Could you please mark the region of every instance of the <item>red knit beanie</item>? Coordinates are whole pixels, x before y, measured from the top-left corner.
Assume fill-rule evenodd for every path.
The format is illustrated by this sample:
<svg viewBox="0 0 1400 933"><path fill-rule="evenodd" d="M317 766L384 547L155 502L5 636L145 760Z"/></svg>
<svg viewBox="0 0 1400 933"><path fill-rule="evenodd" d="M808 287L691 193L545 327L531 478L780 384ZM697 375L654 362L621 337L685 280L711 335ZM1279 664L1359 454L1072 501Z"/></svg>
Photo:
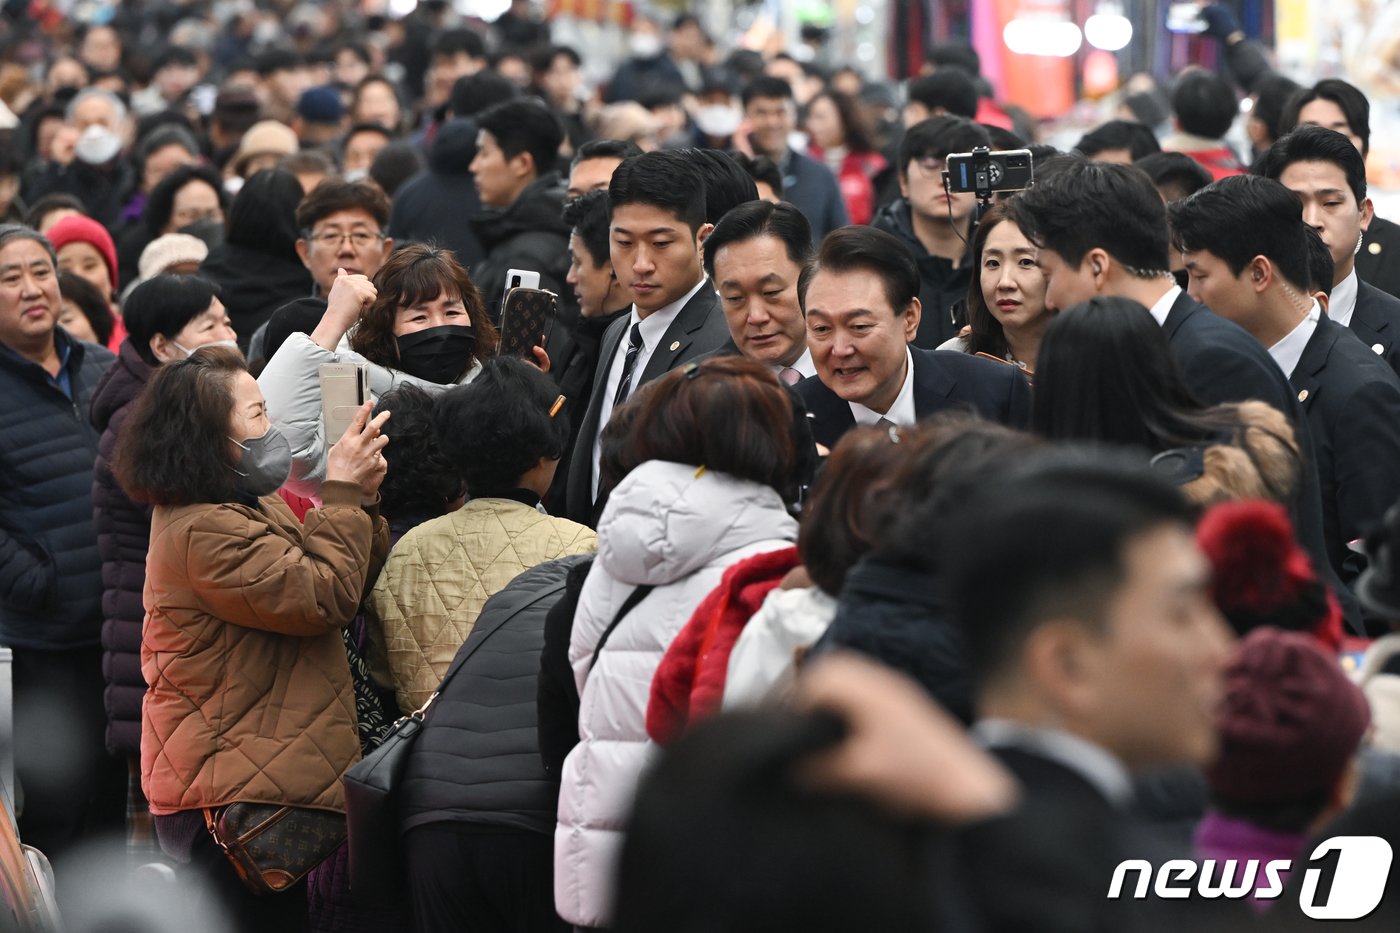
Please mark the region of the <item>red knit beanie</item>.
<svg viewBox="0 0 1400 933"><path fill-rule="evenodd" d="M117 253L112 237L100 223L84 215L69 215L58 221L47 233L47 237L56 251L73 242L84 242L94 247L102 257L107 267L114 295L118 292Z"/></svg>
<svg viewBox="0 0 1400 933"><path fill-rule="evenodd" d="M1219 758L1206 772L1213 792L1229 802L1266 804L1297 801L1336 785L1356 751L1371 722L1370 708L1361 690L1344 674L1335 658L1328 655L1306 634L1264 627L1253 630L1238 646L1227 669L1225 695L1216 717L1221 741Z"/></svg>
<svg viewBox="0 0 1400 933"><path fill-rule="evenodd" d="M1282 506L1272 502L1253 500L1221 503L1207 511L1197 527L1197 543L1213 565L1212 597L1237 633L1242 635L1261 625L1292 631L1308 632L1334 652L1340 649L1342 634L1341 608L1326 584L1317 577L1310 556L1297 545L1290 520Z"/></svg>

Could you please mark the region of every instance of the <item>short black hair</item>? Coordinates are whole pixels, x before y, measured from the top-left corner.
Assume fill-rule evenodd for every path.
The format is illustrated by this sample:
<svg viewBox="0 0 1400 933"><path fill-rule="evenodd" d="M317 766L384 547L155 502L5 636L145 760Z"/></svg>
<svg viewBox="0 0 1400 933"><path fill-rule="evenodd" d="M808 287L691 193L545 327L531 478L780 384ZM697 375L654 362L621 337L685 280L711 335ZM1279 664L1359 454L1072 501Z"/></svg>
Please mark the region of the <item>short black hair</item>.
<svg viewBox="0 0 1400 933"><path fill-rule="evenodd" d="M1251 117L1260 121L1264 126L1270 142L1275 141L1285 134L1283 127L1284 113L1289 101L1302 89L1298 83L1283 75L1275 73L1268 73L1255 82L1251 90L1255 98L1255 102L1251 112Z"/></svg>
<svg viewBox="0 0 1400 933"><path fill-rule="evenodd" d="M724 215L706 240L703 259L706 274L714 279L714 258L724 247L764 236L772 236L783 243L788 257L800 267L805 266L813 254L811 226L798 208L788 203L775 204L765 201L757 200L737 206Z"/></svg>
<svg viewBox="0 0 1400 933"><path fill-rule="evenodd" d="M420 147L408 139L395 139L379 151L369 169L369 175L391 199L403 184L422 170L424 166L424 160Z"/></svg>
<svg viewBox="0 0 1400 933"><path fill-rule="evenodd" d="M352 125L345 133L341 140L340 147L342 154L351 138L362 133L370 133L381 136L390 142L397 138L391 130L376 122L363 122Z"/></svg>
<svg viewBox="0 0 1400 933"><path fill-rule="evenodd" d="M330 215L349 210L362 210L374 219L381 232L387 227L390 213L390 203L387 195L376 183L364 180L351 182L338 178L328 178L319 184L298 203L295 216L296 224L303 238L308 237L316 224Z"/></svg>
<svg viewBox="0 0 1400 933"><path fill-rule="evenodd" d="M175 196L186 186L194 181L204 182L216 193L221 209L228 209L228 199L219 173L209 165L189 164L175 168L152 189L143 210L143 220L149 232L154 236L161 236L173 213Z"/></svg>
<svg viewBox="0 0 1400 933"><path fill-rule="evenodd" d="M1297 92L1286 104L1280 122L1280 132L1287 135L1298 125L1299 113L1304 106L1319 99L1328 101L1336 105L1342 112L1350 129L1362 141L1361 152L1364 157L1368 155L1371 131L1369 121L1370 106L1367 96L1352 84L1340 79L1328 78L1318 82L1310 88L1305 88Z"/></svg>
<svg viewBox="0 0 1400 933"><path fill-rule="evenodd" d="M583 63L580 54L573 48L566 45L544 45L536 47L528 52L530 67L535 74L541 74L549 70L556 58L562 56L568 58L576 68L581 67Z"/></svg>
<svg viewBox="0 0 1400 933"><path fill-rule="evenodd" d="M413 383L401 383L380 398L374 409L374 415L388 410L392 415L382 431L391 440L382 453L388 463L388 470L380 487L380 512L401 531L405 525L422 522L445 514L448 503L462 495L463 482L456 465L444 454L435 419L436 399Z"/></svg>
<svg viewBox="0 0 1400 933"><path fill-rule="evenodd" d="M171 65L176 65L188 67L197 67L199 62L193 51L183 46L177 45L171 45L159 54L152 64L151 71L152 75Z"/></svg>
<svg viewBox="0 0 1400 933"><path fill-rule="evenodd" d="M1330 297L1335 276L1335 264L1330 251L1318 230L1310 225L1303 224L1308 248L1309 280L1308 289L1314 292L1320 291Z"/></svg>
<svg viewBox="0 0 1400 933"><path fill-rule="evenodd" d="M253 66L261 78L266 78L279 71L294 70L304 67L305 63L304 57L297 52L284 48L273 48L264 52L257 57Z"/></svg>
<svg viewBox="0 0 1400 933"><path fill-rule="evenodd" d="M694 234L706 223L706 176L693 159L677 151L659 150L628 159L621 163L612 176L608 191L611 212L626 204L646 204L664 209L688 225Z"/></svg>
<svg viewBox="0 0 1400 933"><path fill-rule="evenodd" d="M1211 139L1220 139L1229 131L1239 110L1238 101L1233 87L1227 80L1214 72L1198 68L1185 71L1178 77L1171 90L1172 109L1183 132Z"/></svg>
<svg viewBox="0 0 1400 933"><path fill-rule="evenodd" d="M559 119L547 106L537 99L519 99L498 104L477 115L478 128L490 133L507 158L512 158L522 153L530 154L537 175L542 176L554 169L565 134L563 126Z"/></svg>
<svg viewBox="0 0 1400 933"><path fill-rule="evenodd" d="M214 298L221 296L219 288L213 281L198 275L160 275L136 284L123 303L123 320L133 347L145 362L153 366L160 365L149 346L151 339L158 334L171 339L194 319L207 310Z"/></svg>
<svg viewBox="0 0 1400 933"><path fill-rule="evenodd" d="M1162 151L1159 142L1150 128L1140 122L1116 119L1108 121L1083 135L1073 148L1088 159L1106 150L1125 149L1129 151L1131 160L1136 162L1144 157Z"/></svg>
<svg viewBox="0 0 1400 933"><path fill-rule="evenodd" d="M474 116L495 106L518 98L522 92L516 84L497 72L484 69L473 74L462 76L456 79L449 93L448 109L455 118Z"/></svg>
<svg viewBox="0 0 1400 933"><path fill-rule="evenodd" d="M777 99L794 100L793 90L786 80L775 76L765 74L755 78L745 85L741 93L741 103L746 109L754 99Z"/></svg>
<svg viewBox="0 0 1400 933"><path fill-rule="evenodd" d="M63 301L71 301L80 311L91 327L98 344L106 346L110 340L115 327L115 320L109 302L96 287L85 279L73 272L60 271L58 277L59 291Z"/></svg>
<svg viewBox="0 0 1400 933"><path fill-rule="evenodd" d="M961 630L977 686L1014 669L1027 638L1043 621L1067 617L1095 629L1103 628L1108 605L1126 577L1126 552L1135 540L1167 525L1191 531L1193 511L1179 491L1151 473L1139 460L1100 448L1070 447L1028 452L1018 470L975 491L949 518L944 536L944 581L952 615Z"/></svg>
<svg viewBox="0 0 1400 933"><path fill-rule="evenodd" d="M165 122L154 126L140 138L136 148L135 163L143 169L146 162L153 154L161 149L174 145L181 147L192 156L199 157L201 153L198 142L192 132L185 126L177 122Z"/></svg>
<svg viewBox="0 0 1400 933"><path fill-rule="evenodd" d="M571 166L576 166L582 162L594 159L612 158L623 160L643 154L641 148L635 143L628 140L606 139L595 139L584 143L578 147L571 162Z"/></svg>
<svg viewBox="0 0 1400 933"><path fill-rule="evenodd" d="M1294 163L1306 161L1330 162L1342 169L1358 206L1364 201L1367 195L1367 183L1365 161L1348 138L1333 130L1313 125L1304 125L1298 127L1272 144L1254 166L1255 173L1278 181L1286 169Z"/></svg>
<svg viewBox="0 0 1400 933"><path fill-rule="evenodd" d="M1163 200L1147 174L1134 166L1092 162L1081 157L1065 156L1051 161L1037 179L1037 184L1009 201L1013 218L1033 244L1056 251L1070 267L1077 269L1090 249L1102 248L1124 266L1144 274L1157 274L1170 269L1168 228Z"/></svg>
<svg viewBox="0 0 1400 933"><path fill-rule="evenodd" d="M963 41L946 41L931 44L926 50L925 59L927 63L934 65L937 70L951 65L960 68L974 77L981 75L981 58L975 48Z"/></svg>
<svg viewBox="0 0 1400 933"><path fill-rule="evenodd" d="M970 119L974 117L978 107L979 97L974 79L960 67L953 66L940 68L932 74L917 78L910 82L907 93L909 102L921 104L930 111L941 108L950 114Z"/></svg>
<svg viewBox="0 0 1400 933"><path fill-rule="evenodd" d="M1210 174L1201 164L1184 153L1172 151L1153 153L1135 161L1135 165L1149 176L1165 200L1169 202L1180 200L1211 184L1213 179Z"/></svg>
<svg viewBox="0 0 1400 933"><path fill-rule="evenodd" d="M1286 281L1299 288L1306 288L1310 280L1307 243L1303 229L1302 204L1298 195L1273 179L1244 175L1224 178L1169 208L1174 244L1183 251L1206 250L1225 262L1235 276L1239 276L1256 256L1265 256Z"/></svg>
<svg viewBox="0 0 1400 933"><path fill-rule="evenodd" d="M807 295L811 282L820 271L842 273L860 271L876 276L881 280L887 299L896 315L901 314L918 295L921 281L916 263L908 248L897 237L871 226L851 225L834 230L824 238L815 257L804 267L798 283L799 300L804 314L807 310Z"/></svg>
<svg viewBox="0 0 1400 933"><path fill-rule="evenodd" d="M474 30L466 28L458 28L441 31L433 41L431 52L432 57L451 56L464 53L475 59L485 58L486 53L485 41L482 36Z"/></svg>
<svg viewBox="0 0 1400 933"><path fill-rule="evenodd" d="M731 151L728 156L747 173L756 183L766 183L777 197L781 198L784 190L782 172L774 161L766 156L750 156L744 153L736 151Z"/></svg>
<svg viewBox="0 0 1400 933"><path fill-rule="evenodd" d="M910 128L901 140L898 151L898 174L902 177L907 176L909 163L914 160L929 157L944 159L950 154L968 152L977 147L990 147L991 140L985 128L969 119L959 116L943 115L924 120Z"/></svg>
<svg viewBox="0 0 1400 933"><path fill-rule="evenodd" d="M704 175L706 198L706 223L716 224L729 211L740 205L758 200L758 192L754 179L737 164L720 151L712 149L686 149L680 151L691 157Z"/></svg>
<svg viewBox="0 0 1400 933"><path fill-rule="evenodd" d="M444 454L454 463L466 483L468 493L472 498L498 494L516 487L520 477L534 467L540 459L559 459L567 446L569 431L567 415L550 415L559 390L553 380L533 365L511 356L495 356L486 360L477 376L468 384L453 387L437 398L435 419Z"/></svg>
<svg viewBox="0 0 1400 933"><path fill-rule="evenodd" d="M564 222L578 238L591 257L595 268L600 268L610 260L609 223L610 215L607 191L590 191L565 204L563 215Z"/></svg>
<svg viewBox="0 0 1400 933"><path fill-rule="evenodd" d="M1026 148L1026 141L1016 133L1008 129L990 124L980 123L979 125L987 132L990 142L990 148L994 150L1012 150Z"/></svg>

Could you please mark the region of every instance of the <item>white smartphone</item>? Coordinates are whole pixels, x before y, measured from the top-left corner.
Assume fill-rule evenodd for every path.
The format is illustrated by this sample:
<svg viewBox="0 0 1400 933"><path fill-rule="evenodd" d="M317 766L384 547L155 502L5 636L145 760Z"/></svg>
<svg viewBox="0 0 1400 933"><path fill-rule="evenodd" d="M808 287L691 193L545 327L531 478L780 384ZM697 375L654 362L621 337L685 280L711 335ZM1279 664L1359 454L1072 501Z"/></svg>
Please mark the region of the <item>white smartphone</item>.
<svg viewBox="0 0 1400 933"><path fill-rule="evenodd" d="M324 363L319 366L319 373L323 412L323 422L327 447L336 443L350 427L357 411L369 398L368 372L365 364L353 363Z"/></svg>
<svg viewBox="0 0 1400 933"><path fill-rule="evenodd" d="M500 308L504 308L506 297L513 288L520 287L538 289L540 285L540 274L536 271L509 269L507 274L502 296Z"/></svg>

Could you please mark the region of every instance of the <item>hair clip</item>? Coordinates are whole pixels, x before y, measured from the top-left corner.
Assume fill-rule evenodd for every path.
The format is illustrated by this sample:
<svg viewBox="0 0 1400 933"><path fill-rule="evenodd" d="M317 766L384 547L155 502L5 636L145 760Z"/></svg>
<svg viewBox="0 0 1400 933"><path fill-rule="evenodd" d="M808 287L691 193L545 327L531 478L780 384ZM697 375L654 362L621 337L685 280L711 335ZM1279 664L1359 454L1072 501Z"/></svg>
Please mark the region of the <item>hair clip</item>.
<svg viewBox="0 0 1400 933"><path fill-rule="evenodd" d="M682 369L686 379L691 380L697 377L700 371L700 362L692 361L685 365Z"/></svg>
<svg viewBox="0 0 1400 933"><path fill-rule="evenodd" d="M706 468L703 464L696 469L694 474L694 478L698 479L706 472Z"/></svg>
<svg viewBox="0 0 1400 933"><path fill-rule="evenodd" d="M554 418L562 408L566 401L566 395L560 394L553 404L549 412L549 417Z"/></svg>

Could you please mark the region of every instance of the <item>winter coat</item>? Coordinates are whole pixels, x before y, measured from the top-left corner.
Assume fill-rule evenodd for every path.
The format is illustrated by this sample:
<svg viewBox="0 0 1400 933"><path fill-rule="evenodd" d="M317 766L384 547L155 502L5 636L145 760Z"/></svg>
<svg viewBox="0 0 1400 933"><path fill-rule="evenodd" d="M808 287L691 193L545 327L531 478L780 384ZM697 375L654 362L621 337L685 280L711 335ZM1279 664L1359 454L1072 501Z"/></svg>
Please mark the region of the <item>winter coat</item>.
<svg viewBox="0 0 1400 933"><path fill-rule="evenodd" d="M957 335L966 323L966 296L973 276L968 256L956 264L949 260L929 253L914 233L910 206L907 198L901 198L879 211L870 225L891 234L906 244L916 262L920 278L919 296L923 312L913 346L932 350Z"/></svg>
<svg viewBox="0 0 1400 933"><path fill-rule="evenodd" d="M399 246L414 243L432 243L452 250L458 261L471 272L476 282L476 266L485 254L471 221L480 216L483 208L469 167L476 152L477 125L473 119L463 118L447 122L439 129L428 155L428 169L404 183L394 196L388 231Z"/></svg>
<svg viewBox="0 0 1400 933"><path fill-rule="evenodd" d="M545 772L538 739L536 698L546 613L562 595L570 569L592 559L585 554L544 563L522 573L487 601L470 636L457 654L463 663L429 708L423 731L412 748L399 797L400 831L436 822L460 822L552 835L556 818L558 775L551 779Z"/></svg>
<svg viewBox="0 0 1400 933"><path fill-rule="evenodd" d="M847 575L834 620L815 647L818 652L842 647L853 649L911 676L950 712L964 723L972 722L972 680L961 635L949 616L931 576L865 557Z"/></svg>
<svg viewBox="0 0 1400 933"><path fill-rule="evenodd" d="M706 597L666 651L653 679L646 717L647 734L660 745L669 745L691 724L718 711L724 690L730 652L739 636L769 594L800 561L796 547L758 554L736 563L725 572L720 584Z"/></svg>
<svg viewBox="0 0 1400 933"><path fill-rule="evenodd" d="M360 757L352 682L340 630L355 617L367 582L377 573L387 551L388 529L376 508L362 509L360 488L346 482L326 483L323 508L309 512L301 525L278 496L266 496L253 503L209 503L154 509L145 592L146 618L142 648L142 671L150 686L144 703L141 754L142 787L157 815L241 801L297 805L343 812L342 773Z"/></svg>
<svg viewBox="0 0 1400 933"><path fill-rule="evenodd" d="M587 527L545 514L521 502L500 498L477 498L466 503L461 509L415 527L397 543L371 595L370 606L377 622L368 626L376 657L386 658L401 710L419 708L436 689L453 658L471 633L485 602L525 570L568 555L594 552L596 535Z"/></svg>
<svg viewBox="0 0 1400 933"><path fill-rule="evenodd" d="M333 353L313 343L308 333L292 333L268 362L257 380L266 400L269 418L288 440L293 456L293 472L285 487L297 495L309 498L317 496L325 475L327 451L339 438L325 439L319 369L321 364L334 362L361 363L367 365L370 394L375 401L401 383L411 383L435 395L449 388L369 361L349 347L348 336L342 339ZM474 379L480 367L475 362L457 382L464 385Z"/></svg>
<svg viewBox="0 0 1400 933"><path fill-rule="evenodd" d="M779 167L783 174L783 199L797 207L810 221L815 246L829 233L849 223L847 212L836 177L824 164L804 154L788 150Z"/></svg>
<svg viewBox="0 0 1400 933"><path fill-rule="evenodd" d="M93 525L92 486L99 436L90 423L91 398L96 386L114 358L106 349L74 340L58 327L54 335L60 357L67 351L66 371L72 394L65 394L44 369L0 344L0 491L0 645L53 651L90 646L99 643L102 612L101 564Z"/></svg>
<svg viewBox="0 0 1400 933"><path fill-rule="evenodd" d="M484 258L471 268L472 277L487 303L494 321L500 322L501 301L508 271L514 269L540 272L540 288L554 292L563 304L572 302L573 290L565 283L571 259L567 245L570 229L562 220L564 186L558 173L550 171L542 175L524 189L510 206L502 210L486 209L471 222L485 252Z"/></svg>
<svg viewBox="0 0 1400 933"><path fill-rule="evenodd" d="M613 491L598 523L598 554L581 595L570 646L570 659L580 691L579 744L569 753L564 768L555 841L555 904L561 918L580 926L606 926L610 918L614 870L622 839L622 829L638 779L655 748L646 735L645 720L650 685L667 647L731 565L751 555L786 548L796 540L796 523L773 488L693 466L652 460L633 470ZM642 584L655 587L616 627L593 665L594 652L602 634L633 590Z"/></svg>
<svg viewBox="0 0 1400 933"><path fill-rule="evenodd" d="M869 224L875 212L875 189L873 179L887 167L888 163L884 156L877 152L847 152L841 160L836 176L842 199L845 204L850 223L860 225ZM823 150L812 144L808 154L823 165L827 164Z"/></svg>
<svg viewBox="0 0 1400 933"><path fill-rule="evenodd" d="M220 285L222 299L236 334L239 347L246 353L253 334L268 321L276 310L296 299L312 295L313 281L309 272L296 258L270 254L233 243L227 242L213 248L200 267L199 273Z"/></svg>
<svg viewBox="0 0 1400 933"><path fill-rule="evenodd" d="M754 705L765 699L773 690L791 682L796 677L798 653L807 651L829 627L836 612L837 601L817 587L772 591L745 627L730 652L722 705L725 710Z"/></svg>
<svg viewBox="0 0 1400 933"><path fill-rule="evenodd" d="M95 531L102 565L103 669L106 684L104 699L108 722L106 740L108 751L117 756L134 756L140 753L141 707L147 686L141 672L140 649L144 616L143 593L151 519L151 507L131 501L111 473L111 463L120 434L133 405L154 371L128 339L121 347L117 360L98 384L92 399L92 424L101 434L92 487Z"/></svg>

